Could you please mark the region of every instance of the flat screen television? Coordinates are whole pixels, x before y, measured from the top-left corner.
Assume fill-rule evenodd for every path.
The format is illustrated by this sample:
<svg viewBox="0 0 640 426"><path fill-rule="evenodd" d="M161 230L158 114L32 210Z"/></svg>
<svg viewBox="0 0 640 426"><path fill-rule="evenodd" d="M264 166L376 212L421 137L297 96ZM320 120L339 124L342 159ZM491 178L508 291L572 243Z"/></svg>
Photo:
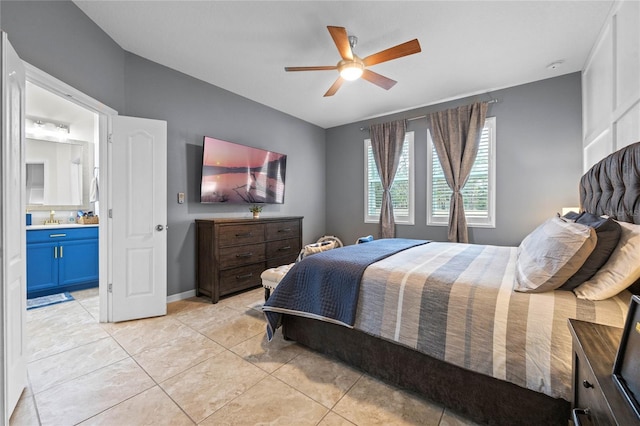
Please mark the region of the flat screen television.
<svg viewBox="0 0 640 426"><path fill-rule="evenodd" d="M203 155L201 189L201 203L263 203L280 204L284 202L286 167L286 155L274 152L225 141L205 136L203 146Z"/></svg>

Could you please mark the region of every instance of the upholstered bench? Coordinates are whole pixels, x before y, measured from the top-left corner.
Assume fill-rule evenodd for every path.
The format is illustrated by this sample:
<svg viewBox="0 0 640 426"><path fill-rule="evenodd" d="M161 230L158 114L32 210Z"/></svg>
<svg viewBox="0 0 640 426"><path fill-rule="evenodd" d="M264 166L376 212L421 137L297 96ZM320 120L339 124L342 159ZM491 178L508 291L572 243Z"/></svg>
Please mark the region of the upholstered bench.
<svg viewBox="0 0 640 426"><path fill-rule="evenodd" d="M271 291L275 289L281 280L287 273L295 263L290 264L282 265L275 268L271 268L266 270L261 274L262 284L265 290L265 301L269 298Z"/></svg>

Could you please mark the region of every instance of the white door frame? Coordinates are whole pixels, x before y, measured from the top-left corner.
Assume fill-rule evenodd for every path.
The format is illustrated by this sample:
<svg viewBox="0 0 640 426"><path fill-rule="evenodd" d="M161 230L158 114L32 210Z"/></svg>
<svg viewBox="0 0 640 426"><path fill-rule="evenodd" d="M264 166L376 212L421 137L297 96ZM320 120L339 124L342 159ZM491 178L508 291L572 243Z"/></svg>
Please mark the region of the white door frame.
<svg viewBox="0 0 640 426"><path fill-rule="evenodd" d="M108 219L108 207L111 203L109 199L109 185L110 181L109 168L108 134L111 127L111 117L119 113L115 110L109 107L24 61L26 72L26 80L38 86L92 111L98 115L98 144L100 163L99 172L100 192L99 215L102 219L99 226L99 287L100 311L99 318L101 323L111 321L111 301L109 296L107 284L111 278L108 263L110 256L112 232Z"/></svg>

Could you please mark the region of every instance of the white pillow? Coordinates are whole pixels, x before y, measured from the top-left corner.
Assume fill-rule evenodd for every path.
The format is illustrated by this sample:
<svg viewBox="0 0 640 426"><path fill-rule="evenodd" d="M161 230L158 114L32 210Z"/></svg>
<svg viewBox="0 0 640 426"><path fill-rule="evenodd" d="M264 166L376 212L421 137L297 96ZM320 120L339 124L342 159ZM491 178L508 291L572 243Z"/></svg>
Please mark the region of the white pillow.
<svg viewBox="0 0 640 426"><path fill-rule="evenodd" d="M319 253L336 248L336 241L323 241L323 242L308 244L304 246L300 252L296 262L300 261L304 258L311 255Z"/></svg>
<svg viewBox="0 0 640 426"><path fill-rule="evenodd" d="M305 257L310 255L319 253L330 250L335 248L335 241L325 241L327 242L316 243L305 245L304 250L304 255Z"/></svg>
<svg viewBox="0 0 640 426"><path fill-rule="evenodd" d="M518 248L518 257L516 263L516 269L514 290L521 292L544 292L554 290L563 285L584 263L596 246L597 236L593 227L565 220L560 217L555 217L546 221L538 227L524 239Z"/></svg>
<svg viewBox="0 0 640 426"><path fill-rule="evenodd" d="M591 279L588 280L573 290L577 297L581 299L592 300L603 300L612 297L616 295L628 287L640 278L640 225L623 222L618 222L621 226L622 233L618 244L608 260Z"/></svg>

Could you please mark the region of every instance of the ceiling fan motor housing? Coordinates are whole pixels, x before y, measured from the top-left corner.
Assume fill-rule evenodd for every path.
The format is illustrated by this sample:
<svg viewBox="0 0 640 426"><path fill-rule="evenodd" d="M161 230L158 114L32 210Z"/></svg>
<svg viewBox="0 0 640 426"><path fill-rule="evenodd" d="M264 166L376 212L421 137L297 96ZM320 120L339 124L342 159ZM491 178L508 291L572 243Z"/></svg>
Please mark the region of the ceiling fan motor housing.
<svg viewBox="0 0 640 426"><path fill-rule="evenodd" d="M364 62L360 58L353 54L353 60L346 60L344 59L338 62L337 67L340 74L344 79L351 81L355 80L361 76L363 72L365 67Z"/></svg>

